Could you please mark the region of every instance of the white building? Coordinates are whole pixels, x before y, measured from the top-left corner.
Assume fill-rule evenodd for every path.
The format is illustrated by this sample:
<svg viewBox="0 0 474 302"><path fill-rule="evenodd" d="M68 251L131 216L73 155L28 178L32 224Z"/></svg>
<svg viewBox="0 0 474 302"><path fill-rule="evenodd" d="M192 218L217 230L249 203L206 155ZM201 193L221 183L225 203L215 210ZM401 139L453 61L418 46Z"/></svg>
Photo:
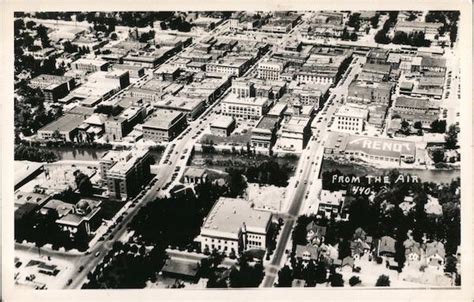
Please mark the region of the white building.
<svg viewBox="0 0 474 302"><path fill-rule="evenodd" d="M251 203L243 199L238 199L221 197L214 205L204 222L202 227L200 236L198 236L197 241L201 242L201 248L204 253L206 249L210 251L215 249L221 252L228 254L232 251L236 254L249 249L266 249L267 241L267 233L270 227L272 214L267 212L255 210L251 207Z"/></svg>
<svg viewBox="0 0 474 302"><path fill-rule="evenodd" d="M281 62L269 61L266 61L259 63L257 68L258 74L258 78L268 80L280 80L280 75L284 68L284 64Z"/></svg>
<svg viewBox="0 0 474 302"><path fill-rule="evenodd" d="M361 133L364 129L365 123L368 118L368 110L360 108L344 105L343 104L335 114L336 119L335 121L335 125L338 131L354 133Z"/></svg>
<svg viewBox="0 0 474 302"><path fill-rule="evenodd" d="M233 94L229 94L225 99L221 101L221 107L223 115L232 116L237 118L254 119L258 119L262 116L267 113L270 107L271 103L269 99L261 97L255 97L241 98Z"/></svg>
<svg viewBox="0 0 474 302"><path fill-rule="evenodd" d="M278 139L277 146L285 150L299 152L303 150L310 136L310 118L301 116L292 116L289 120L285 121L282 125L278 133Z"/></svg>

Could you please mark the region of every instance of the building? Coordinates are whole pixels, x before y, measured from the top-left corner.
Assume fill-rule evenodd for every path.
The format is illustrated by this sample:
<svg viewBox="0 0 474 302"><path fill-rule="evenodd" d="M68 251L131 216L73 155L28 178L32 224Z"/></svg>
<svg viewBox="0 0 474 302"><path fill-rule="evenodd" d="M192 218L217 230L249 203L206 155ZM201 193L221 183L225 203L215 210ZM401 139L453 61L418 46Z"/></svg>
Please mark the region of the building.
<svg viewBox="0 0 474 302"><path fill-rule="evenodd" d="M276 140L276 134L279 124L280 120L280 116L277 117L273 116L263 116L259 121L255 127L251 131L251 139L250 144L256 149L263 149L269 152L274 144Z"/></svg>
<svg viewBox="0 0 474 302"><path fill-rule="evenodd" d="M282 72L285 66L283 62L276 61L272 61L266 60L268 61L260 62L257 67L258 77L258 78L268 80L280 80L280 75Z"/></svg>
<svg viewBox="0 0 474 302"><path fill-rule="evenodd" d="M389 236L384 236L378 241L377 253L379 257L381 256L392 257L394 256L396 251L395 248L396 240Z"/></svg>
<svg viewBox="0 0 474 302"><path fill-rule="evenodd" d="M368 118L368 110L366 109L359 108L346 105L342 105L335 114L336 119L335 120L336 129L343 132L360 133L364 132L365 123Z"/></svg>
<svg viewBox="0 0 474 302"><path fill-rule="evenodd" d="M331 158L345 158L351 160L360 160L365 162L380 163L398 165L402 162L408 163L412 163L415 161L416 149L415 143L408 141L397 140L374 137L370 137L351 135L345 133L331 132L326 142L324 150L324 156Z"/></svg>
<svg viewBox="0 0 474 302"><path fill-rule="evenodd" d="M299 82L312 84L316 83L329 84L335 84L338 80L343 70L347 64L349 56L347 55L333 55L325 53L324 54L318 53L313 53L304 64L296 74L296 78Z"/></svg>
<svg viewBox="0 0 474 302"><path fill-rule="evenodd" d="M152 158L148 150L129 150L127 151L110 151L104 155L100 162L101 175L104 175L107 183L108 192L111 199L120 200L124 200L133 197L137 194L150 178L150 166Z"/></svg>
<svg viewBox="0 0 474 302"><path fill-rule="evenodd" d="M229 94L226 98L221 101L221 107L223 115L232 116L237 118L252 119L258 119L262 116L267 113L270 108L271 104L270 100L266 98L259 97L241 98L233 94Z"/></svg>
<svg viewBox="0 0 474 302"><path fill-rule="evenodd" d="M308 245L296 245L296 247L295 256L297 260L303 262L303 263L311 261L317 261L318 259L319 253L318 248L310 244L306 244Z"/></svg>
<svg viewBox="0 0 474 302"><path fill-rule="evenodd" d="M159 109L179 111L183 112L186 116L189 121L196 119L205 109L205 101L201 98L192 98L181 95L177 96L166 94L160 100L156 100L152 103L155 108ZM167 88L173 89L172 85ZM181 89L181 86L175 88L177 89Z"/></svg>
<svg viewBox="0 0 474 302"><path fill-rule="evenodd" d="M221 59L216 62L207 63L206 68L206 72L213 73L224 74L232 76L240 77L245 71L248 67L250 62L246 59L240 59L228 58L226 59Z"/></svg>
<svg viewBox="0 0 474 302"><path fill-rule="evenodd" d="M441 242L435 241L426 244L425 256L426 258L426 264L431 267L433 267L437 269L443 269L445 262L445 258L446 254L444 245Z"/></svg>
<svg viewBox="0 0 474 302"><path fill-rule="evenodd" d="M311 135L310 123L311 119L309 117L299 116L292 116L287 120L282 123L281 128L278 132L278 137L277 146L284 150L301 152L305 147Z"/></svg>
<svg viewBox="0 0 474 302"><path fill-rule="evenodd" d="M376 82L388 81L390 75L391 69L391 65L387 64L376 64L366 63L363 67L361 73L357 79L361 81Z"/></svg>
<svg viewBox="0 0 474 302"><path fill-rule="evenodd" d="M184 183L189 184L199 184L207 182L208 177L205 169L198 168L192 167L188 167L184 173L183 177Z"/></svg>
<svg viewBox="0 0 474 302"><path fill-rule="evenodd" d="M106 71L107 71L109 63L108 62L103 60L93 59L80 58L71 64L71 68L74 70L80 70L89 72Z"/></svg>
<svg viewBox="0 0 474 302"><path fill-rule="evenodd" d="M68 114L68 113L47 125L38 130L38 135L39 139L44 140L53 140L57 139L70 142L74 141L76 139L77 129L84 121L86 118L85 116L76 114Z"/></svg>
<svg viewBox="0 0 474 302"><path fill-rule="evenodd" d="M113 117L109 117L105 122L105 138L113 141L122 140L126 136L132 131L134 126L143 121L146 115L146 108L139 106L131 106L123 111L117 116Z"/></svg>
<svg viewBox="0 0 474 302"><path fill-rule="evenodd" d="M332 191L322 189L321 192L318 205L318 213L323 214L326 218L330 219L332 215L338 215L343 208L346 195L346 190Z"/></svg>
<svg viewBox="0 0 474 302"><path fill-rule="evenodd" d="M212 122L211 121L210 128L211 132L213 135L226 137L230 135L235 128L236 124L236 123L235 119L231 116L219 116L217 119Z"/></svg>
<svg viewBox="0 0 474 302"><path fill-rule="evenodd" d="M71 90L75 88L75 82L74 78L62 76L50 75L42 74L34 78L29 81L29 86L35 89L37 88L41 89L44 94L45 101L54 102L61 98L65 97Z"/></svg>
<svg viewBox="0 0 474 302"><path fill-rule="evenodd" d="M381 49L373 49L371 50L370 50L367 56L367 62L371 64L386 64L389 56L389 50Z"/></svg>
<svg viewBox="0 0 474 302"><path fill-rule="evenodd" d="M187 124L187 120L185 114L181 112L173 110L159 110L148 120L143 124L143 138L146 140L151 140L155 142L165 142L173 140L177 136L186 128Z"/></svg>
<svg viewBox="0 0 474 302"><path fill-rule="evenodd" d="M393 89L393 84L386 82L382 82L374 83L358 81L353 81L348 88L348 94L346 99L347 103L360 104L364 105L371 104L386 105L390 105L391 97Z"/></svg>
<svg viewBox="0 0 474 302"><path fill-rule="evenodd" d="M75 205L70 212L56 220L56 223L60 226L63 231L68 231L71 237L73 237L77 234L83 231L88 235L91 235L100 225L102 221L100 213L101 213L101 201L90 200L86 200L82 199Z"/></svg>
<svg viewBox="0 0 474 302"><path fill-rule="evenodd" d="M112 66L112 70L119 70L128 71L130 76L130 78L139 78L145 75L144 70L144 68L140 66L131 65L127 64L113 64Z"/></svg>
<svg viewBox="0 0 474 302"><path fill-rule="evenodd" d="M424 128L429 128L434 120L438 119L439 115L440 109L439 105L435 105L433 102L427 99L412 98L401 96L396 99L393 110L392 115L398 115L402 119L413 123L419 121L421 122Z"/></svg>
<svg viewBox="0 0 474 302"><path fill-rule="evenodd" d="M250 203L243 199L221 197L214 205L205 220L201 228L201 233L197 239L201 244L202 253L206 250L211 251L215 249L220 252L228 254L232 252L239 254L244 251L251 249L260 249L265 250L267 246L267 236L271 222L272 214L267 212L260 211L253 209Z"/></svg>
<svg viewBox="0 0 474 302"><path fill-rule="evenodd" d="M428 35L433 36L439 34L439 29L444 26L443 25L442 23L438 22L430 22L410 21L398 21L396 24L394 31L397 32L404 32L408 34L411 33L418 32L422 32L425 34L425 38Z"/></svg>

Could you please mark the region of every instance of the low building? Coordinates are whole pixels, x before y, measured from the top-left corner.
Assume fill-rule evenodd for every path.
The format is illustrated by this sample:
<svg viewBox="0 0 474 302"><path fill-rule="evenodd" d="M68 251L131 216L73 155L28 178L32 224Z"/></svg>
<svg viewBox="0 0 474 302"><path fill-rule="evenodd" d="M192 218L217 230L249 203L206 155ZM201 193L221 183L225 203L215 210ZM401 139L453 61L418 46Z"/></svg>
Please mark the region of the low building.
<svg viewBox="0 0 474 302"><path fill-rule="evenodd" d="M56 140L56 139L70 142L76 140L77 128L85 121L86 117L82 115L72 114L66 114L61 117L47 125L38 130L38 135L39 139L46 140Z"/></svg>
<svg viewBox="0 0 474 302"><path fill-rule="evenodd" d="M344 190L335 191L331 192L331 191L322 189L321 192L318 205L318 213L323 213L326 218L330 219L332 215L338 215L343 208L346 195L346 191Z"/></svg>
<svg viewBox="0 0 474 302"><path fill-rule="evenodd" d="M100 225L102 221L101 212L101 201L89 200L81 199L77 204L73 206L70 212L56 220L56 222L64 232L65 231L69 232L71 237L73 237L80 232L83 231L88 235L91 235Z"/></svg>
<svg viewBox="0 0 474 302"><path fill-rule="evenodd" d="M159 99L152 102L153 106L159 110L168 110L179 111L183 112L186 116L188 121L191 121L197 118L205 109L205 100L201 98L194 98L183 96L177 96L168 94ZM165 94L167 90L169 91L173 91L173 88L180 90L182 86L176 86L176 84L172 84L165 89Z"/></svg>
<svg viewBox="0 0 474 302"><path fill-rule="evenodd" d="M369 104L389 105L390 103L393 87L392 83L383 82L375 83L371 83L360 81L354 81L349 85L347 98L346 99L347 103L360 104L364 105Z"/></svg>
<svg viewBox="0 0 474 302"><path fill-rule="evenodd" d="M391 65L385 64L374 64L366 63L363 67L361 72L358 78L358 80L362 81L377 82L388 81L390 75L391 69Z"/></svg>
<svg viewBox="0 0 474 302"><path fill-rule="evenodd" d="M184 173L183 177L184 183L189 184L199 184L207 182L207 173L205 169L192 167L188 167Z"/></svg>
<svg viewBox="0 0 474 302"><path fill-rule="evenodd" d="M186 259L180 258L175 258L171 257L166 260L161 271L164 277L188 281L195 283L199 280L199 261L195 260Z"/></svg>
<svg viewBox="0 0 474 302"><path fill-rule="evenodd" d="M110 198L116 200L125 200L134 196L140 191L142 186L144 186L151 176L150 171L150 165L153 158L147 150L130 150L126 151L110 151L104 155L100 161L101 174L105 177Z"/></svg>
<svg viewBox="0 0 474 302"><path fill-rule="evenodd" d="M159 110L148 120L143 124L143 138L146 140L151 140L155 142L164 142L173 140L177 136L186 128L187 124L186 115L182 112L171 110Z"/></svg>
<svg viewBox="0 0 474 302"><path fill-rule="evenodd" d="M128 71L130 76L130 78L139 78L145 75L144 68L140 66L131 65L127 64L113 64L112 66L112 70L117 70Z"/></svg>
<svg viewBox="0 0 474 302"><path fill-rule="evenodd" d="M217 119L212 122L211 121L210 128L211 132L213 135L226 137L230 135L235 128L236 124L235 120L233 117L229 116L219 116Z"/></svg>
<svg viewBox="0 0 474 302"><path fill-rule="evenodd" d="M73 70L80 70L89 72L106 71L107 71L109 63L108 62L104 60L92 59L80 58L72 63L71 66Z"/></svg>
<svg viewBox="0 0 474 302"><path fill-rule="evenodd" d="M379 257L381 256L392 257L394 256L396 251L395 248L396 240L389 236L384 236L378 241L377 253Z"/></svg>
<svg viewBox="0 0 474 302"><path fill-rule="evenodd" d="M401 162L409 163L413 163L415 159L416 149L415 143L408 141L397 140L373 137L367 137L363 136L351 135L345 133L331 132L326 142L324 150L324 156L330 158L345 158L351 160L359 160L374 163L391 163L398 166Z"/></svg>
<svg viewBox="0 0 474 302"><path fill-rule="evenodd" d="M318 248L310 244L306 245L296 245L296 247L295 256L297 260L303 262L303 263L311 261L317 261L319 256L319 253Z"/></svg>
<svg viewBox="0 0 474 302"><path fill-rule="evenodd" d="M445 264L445 257L446 255L445 248L442 242L434 241L433 242L427 243L426 246L425 254L426 260L426 264L431 267L433 267L439 270L439 269L443 269Z"/></svg>
<svg viewBox="0 0 474 302"><path fill-rule="evenodd" d="M272 214L267 212L259 211L252 208L250 203L243 199L221 197L214 205L205 220L201 229L201 233L197 240L201 243L201 248L203 252L206 250L211 251L215 249L226 254L233 253L237 254L250 249L258 249L265 250L267 246L267 237L271 222Z"/></svg>
<svg viewBox="0 0 474 302"><path fill-rule="evenodd" d="M398 21L396 24L394 31L397 32L404 32L408 34L411 33L418 32L422 32L426 35L431 35L433 36L439 34L439 29L444 26L443 25L442 23L438 22L431 22L411 21Z"/></svg>
<svg viewBox="0 0 474 302"><path fill-rule="evenodd" d="M392 115L398 115L402 119L411 122L415 122L420 121L424 128L429 128L432 122L439 118L440 107L428 99L412 98L401 96L396 99L393 109Z"/></svg>
<svg viewBox="0 0 474 302"><path fill-rule="evenodd" d="M207 63L206 68L206 72L214 73L223 74L240 77L245 71L248 67L250 62L246 59L233 59L227 58L229 59L222 59L216 62Z"/></svg>
<svg viewBox="0 0 474 302"><path fill-rule="evenodd" d="M336 119L335 120L336 129L341 132L360 133L364 132L365 124L368 118L368 110L366 109L359 108L346 105L342 105L335 114Z"/></svg>
<svg viewBox="0 0 474 302"><path fill-rule="evenodd" d="M252 119L258 119L262 116L267 113L270 108L271 103L269 99L260 97L240 98L233 94L229 94L226 98L221 101L221 107L223 115L232 116L237 118Z"/></svg>

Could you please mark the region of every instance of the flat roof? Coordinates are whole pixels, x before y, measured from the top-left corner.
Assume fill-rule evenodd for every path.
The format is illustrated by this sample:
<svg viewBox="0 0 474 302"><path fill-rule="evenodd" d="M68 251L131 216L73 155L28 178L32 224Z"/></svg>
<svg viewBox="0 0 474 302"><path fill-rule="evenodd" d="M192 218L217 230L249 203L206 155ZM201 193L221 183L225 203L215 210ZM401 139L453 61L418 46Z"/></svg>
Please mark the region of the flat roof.
<svg viewBox="0 0 474 302"><path fill-rule="evenodd" d="M271 213L256 210L251 207L251 203L244 199L221 197L214 205L210 212L206 218L201 229L201 232L209 231L219 233L232 234L235 238L239 233L244 223L247 231L260 233L264 233L271 219L272 215Z"/></svg>
<svg viewBox="0 0 474 302"><path fill-rule="evenodd" d="M168 130L172 125L175 121L176 119L180 118L183 114L182 112L175 110L160 110L155 113L154 113L152 117L143 124L143 127L158 129L163 130Z"/></svg>
<svg viewBox="0 0 474 302"><path fill-rule="evenodd" d="M337 116L352 117L362 119L366 119L368 115L368 110L347 105L343 104L336 113L335 115Z"/></svg>
<svg viewBox="0 0 474 302"><path fill-rule="evenodd" d="M257 97L241 98L236 95L231 93L224 99L220 102L235 104L245 105L262 106L263 106L269 102L268 98L261 97Z"/></svg>
<svg viewBox="0 0 474 302"><path fill-rule="evenodd" d="M396 99L395 104L395 108L398 107L412 107L416 108L425 109L433 108L438 109L440 105L434 104L428 99L408 98L410 97L407 97L401 96Z"/></svg>
<svg viewBox="0 0 474 302"><path fill-rule="evenodd" d="M227 129L231 124L235 122L235 119L233 118L234 117L221 115L215 120L211 122L211 127L218 128L222 128Z"/></svg>
<svg viewBox="0 0 474 302"><path fill-rule="evenodd" d="M370 155L378 156L399 157L402 155L415 155L416 147L415 143L410 141L397 140L384 138L350 135L345 133L335 132L331 132L327 141L326 146L329 148L337 148L346 152L358 152L358 151L366 153Z"/></svg>
<svg viewBox="0 0 474 302"><path fill-rule="evenodd" d="M85 121L84 116L83 116L76 114L72 114L66 113L65 115L45 126L38 131L55 131L57 130L61 132L70 132L77 128L77 127Z"/></svg>

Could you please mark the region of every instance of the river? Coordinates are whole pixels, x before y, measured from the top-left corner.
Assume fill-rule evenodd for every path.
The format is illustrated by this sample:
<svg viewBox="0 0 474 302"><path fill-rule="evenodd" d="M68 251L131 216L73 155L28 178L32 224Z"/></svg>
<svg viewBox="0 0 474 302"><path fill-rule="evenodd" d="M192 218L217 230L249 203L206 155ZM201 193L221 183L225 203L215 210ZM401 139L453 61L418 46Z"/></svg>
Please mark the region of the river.
<svg viewBox="0 0 474 302"><path fill-rule="evenodd" d="M104 149L80 148L62 147L53 148L48 148L59 157L59 160L75 160L92 161L96 161L101 159L103 155L110 150ZM163 152L161 151L150 151L155 160L155 162L159 162L162 156Z"/></svg>

